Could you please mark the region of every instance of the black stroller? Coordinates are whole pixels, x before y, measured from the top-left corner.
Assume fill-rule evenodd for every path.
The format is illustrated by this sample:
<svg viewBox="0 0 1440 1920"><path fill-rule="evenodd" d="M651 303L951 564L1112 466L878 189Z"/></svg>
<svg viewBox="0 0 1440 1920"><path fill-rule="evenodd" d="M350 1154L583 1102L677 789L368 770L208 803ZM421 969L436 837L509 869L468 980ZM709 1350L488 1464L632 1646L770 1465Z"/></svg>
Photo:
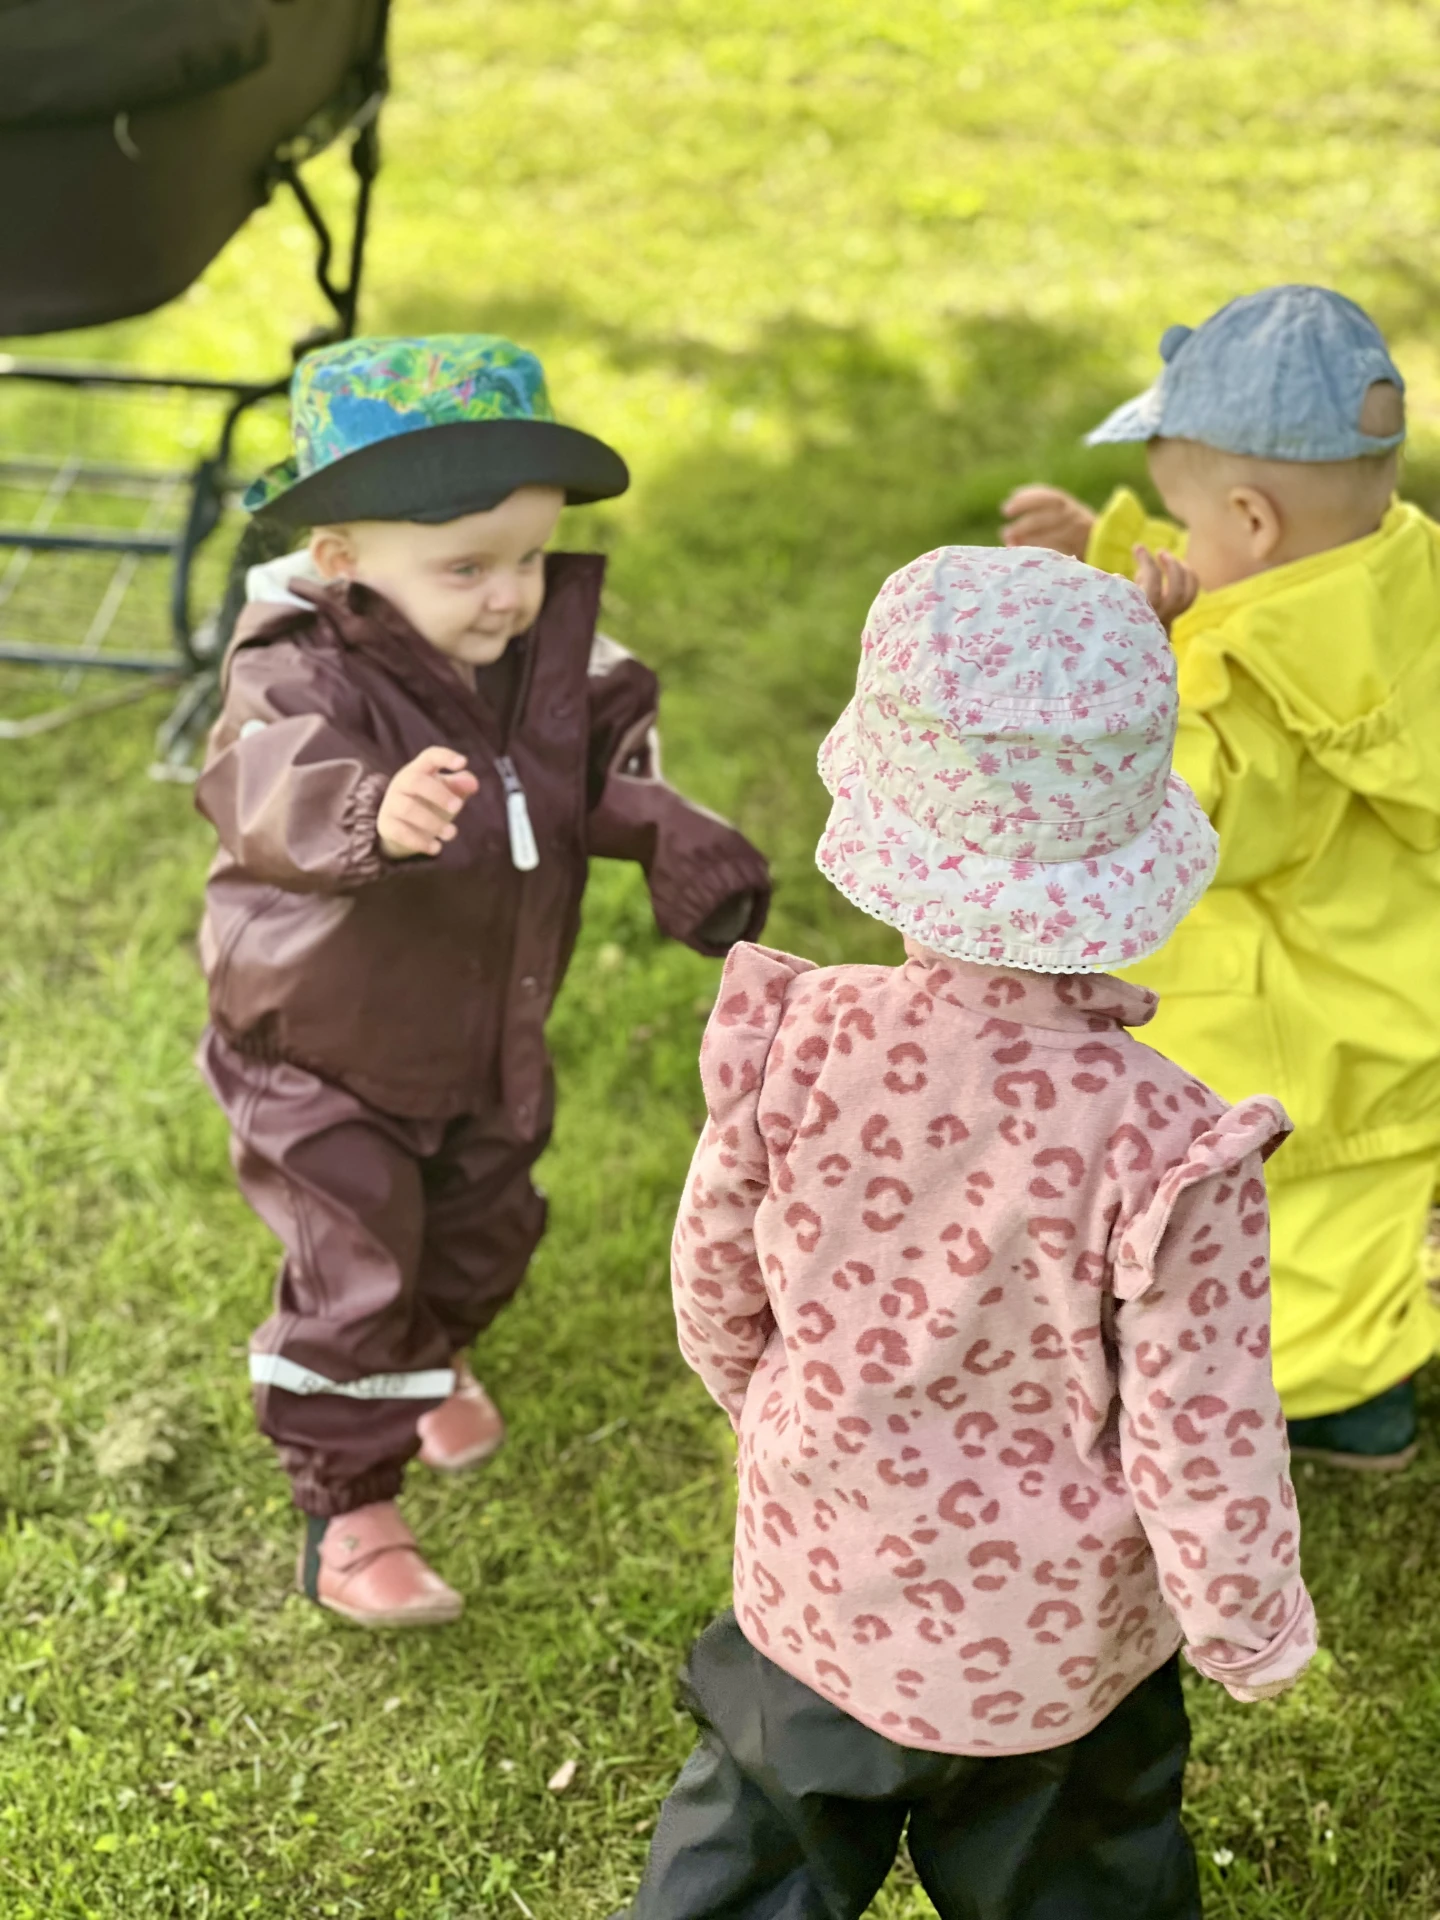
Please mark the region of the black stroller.
<svg viewBox="0 0 1440 1920"><path fill-rule="evenodd" d="M333 318L295 350L353 333L373 180L378 168L377 116L386 89L385 40L389 0L0 0L0 177L10 184L0 228L0 335L31 335L100 325L150 311L184 292L279 184L293 193L314 234L317 280ZM237 507L232 465L237 426L258 403L287 392L290 372L227 379L0 355L0 396L21 402L6 428L0 471L0 670L42 668L48 697L58 685L64 704L0 723L0 737L20 738L171 680L180 692L159 736L156 773L185 779L195 742L213 710L217 666L244 584L206 544ZM200 444L192 424L186 437L199 457L163 466L94 454L111 436L90 431L95 409L155 398L213 414ZM331 227L299 171L306 160L346 136L355 179L353 226L345 269L337 273ZM19 452L33 417L50 436L60 393L85 411L76 447ZM125 675L120 690L75 699L81 674Z"/></svg>

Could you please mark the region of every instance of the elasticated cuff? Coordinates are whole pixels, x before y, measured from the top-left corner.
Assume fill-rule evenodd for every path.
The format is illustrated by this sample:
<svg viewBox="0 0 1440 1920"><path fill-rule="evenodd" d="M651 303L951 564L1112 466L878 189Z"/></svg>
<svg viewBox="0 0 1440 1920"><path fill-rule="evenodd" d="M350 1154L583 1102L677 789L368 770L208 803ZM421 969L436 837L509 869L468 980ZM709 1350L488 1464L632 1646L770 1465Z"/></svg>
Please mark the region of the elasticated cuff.
<svg viewBox="0 0 1440 1920"><path fill-rule="evenodd" d="M388 1463L353 1479L337 1483L332 1481L322 1482L303 1470L293 1475L292 1490L294 1504L300 1511L315 1517L332 1518L372 1503L396 1499L400 1491L404 1476L404 1463Z"/></svg>
<svg viewBox="0 0 1440 1920"><path fill-rule="evenodd" d="M688 856L678 871L671 870L663 855L656 860L650 876L653 907L658 928L665 935L679 940L708 957L719 957L731 949L702 941L699 930L716 910L736 895L748 893L754 896L754 906L742 939L751 941L764 929L772 889L768 867L762 856L737 832L730 836L731 850L715 858L706 858L703 852Z"/></svg>
<svg viewBox="0 0 1440 1920"><path fill-rule="evenodd" d="M393 870L395 864L386 859L380 848L377 825L379 812L390 783L386 775L376 773L363 776L352 790L347 803L343 825L347 840L346 882L353 885L368 883Z"/></svg>
<svg viewBox="0 0 1440 1920"><path fill-rule="evenodd" d="M1276 1681L1287 1682L1296 1678L1310 1662L1318 1645L1318 1628L1311 1598L1298 1573L1289 1594L1280 1626L1265 1646L1255 1651L1214 1639L1186 1649L1186 1657L1199 1673L1225 1686L1235 1699L1249 1703L1257 1697L1255 1689Z"/></svg>

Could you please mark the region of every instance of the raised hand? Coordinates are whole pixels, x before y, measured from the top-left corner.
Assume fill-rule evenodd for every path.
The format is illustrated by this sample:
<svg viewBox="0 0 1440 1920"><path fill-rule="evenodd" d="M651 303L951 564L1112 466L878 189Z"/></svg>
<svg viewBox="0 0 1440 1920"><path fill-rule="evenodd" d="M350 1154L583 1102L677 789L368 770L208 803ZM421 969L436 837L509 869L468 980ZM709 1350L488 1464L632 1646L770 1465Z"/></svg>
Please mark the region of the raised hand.
<svg viewBox="0 0 1440 1920"><path fill-rule="evenodd" d="M381 851L395 861L420 855L433 857L457 834L454 818L480 785L463 755L439 745L427 748L397 773L386 790L375 825Z"/></svg>
<svg viewBox="0 0 1440 1920"><path fill-rule="evenodd" d="M1141 544L1133 549L1136 561L1136 581L1168 634L1175 620L1190 607L1198 591L1198 581L1194 572L1182 561L1163 549L1155 557Z"/></svg>
<svg viewBox="0 0 1440 1920"><path fill-rule="evenodd" d="M1002 504L1001 511L1005 522L1001 531L1002 543L1009 547L1028 546L1044 548L1083 559L1097 515L1082 502L1059 488L1035 484L1019 487Z"/></svg>

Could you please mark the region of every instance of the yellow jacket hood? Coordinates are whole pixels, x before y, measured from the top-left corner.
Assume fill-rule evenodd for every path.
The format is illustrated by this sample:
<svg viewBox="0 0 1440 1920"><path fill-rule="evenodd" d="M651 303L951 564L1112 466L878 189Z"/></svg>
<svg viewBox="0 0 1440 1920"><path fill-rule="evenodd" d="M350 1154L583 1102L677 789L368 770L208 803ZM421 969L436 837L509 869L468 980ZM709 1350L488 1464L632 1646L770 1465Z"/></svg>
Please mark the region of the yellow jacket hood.
<svg viewBox="0 0 1440 1920"><path fill-rule="evenodd" d="M1217 878L1163 950L1127 974L1160 994L1153 1044L1233 1102L1261 1092L1278 1095L1297 1126L1273 1173L1281 1183L1344 1165L1373 1164L1440 1149L1440 529L1413 505L1395 502L1374 535L1199 597L1173 630L1181 705L1174 764L1201 801L1221 838ZM1134 543L1178 549L1184 537L1173 525L1148 519L1134 494L1121 493L1099 518L1087 559L1129 573Z"/></svg>
<svg viewBox="0 0 1440 1920"><path fill-rule="evenodd" d="M1440 846L1440 529L1416 507L1396 501L1375 534L1200 597L1175 626L1182 701L1198 712L1210 711L1228 696L1232 666L1239 665L1270 695L1283 721L1330 776L1369 803L1398 837L1419 852Z"/></svg>

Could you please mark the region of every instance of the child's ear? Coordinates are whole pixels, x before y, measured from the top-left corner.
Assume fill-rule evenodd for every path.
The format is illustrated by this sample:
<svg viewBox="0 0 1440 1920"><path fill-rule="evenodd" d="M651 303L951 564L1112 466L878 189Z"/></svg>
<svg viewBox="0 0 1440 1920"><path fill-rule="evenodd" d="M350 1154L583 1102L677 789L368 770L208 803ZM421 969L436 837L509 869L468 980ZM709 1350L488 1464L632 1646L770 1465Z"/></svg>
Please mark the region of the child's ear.
<svg viewBox="0 0 1440 1920"><path fill-rule="evenodd" d="M352 572L355 562L355 548L350 529L345 526L324 526L313 530L309 543L310 556L323 579L330 580L344 578Z"/></svg>
<svg viewBox="0 0 1440 1920"><path fill-rule="evenodd" d="M1240 524L1241 539L1252 560L1260 565L1267 564L1281 544L1284 533L1283 519L1279 507L1269 494L1256 487L1242 485L1232 488L1227 497L1227 505Z"/></svg>

